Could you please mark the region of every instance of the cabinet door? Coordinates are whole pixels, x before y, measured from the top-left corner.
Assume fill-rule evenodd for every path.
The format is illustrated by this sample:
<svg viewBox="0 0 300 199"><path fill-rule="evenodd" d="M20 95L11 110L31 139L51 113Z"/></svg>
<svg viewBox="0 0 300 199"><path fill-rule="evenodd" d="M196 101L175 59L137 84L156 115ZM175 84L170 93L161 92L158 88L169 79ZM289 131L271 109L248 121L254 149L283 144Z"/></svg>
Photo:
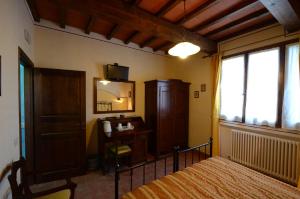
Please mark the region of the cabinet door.
<svg viewBox="0 0 300 199"><path fill-rule="evenodd" d="M131 164L139 163L145 161L146 161L147 157L147 136L146 134L144 135L136 135L134 142L132 146L132 153L131 160Z"/></svg>
<svg viewBox="0 0 300 199"><path fill-rule="evenodd" d="M179 146L183 148L187 146L188 131L188 111L189 105L188 107L189 99L189 91L188 87L184 84L177 84L174 88L175 96L174 98L175 102L175 106L173 108L173 112L174 120L173 118L174 124L174 145Z"/></svg>
<svg viewBox="0 0 300 199"><path fill-rule="evenodd" d="M86 126L85 111L85 72L50 69L35 68L34 73L34 114L35 160L36 178L37 182L46 181L63 178L69 175L75 175L80 174L84 171L85 153L86 150L85 145L85 130Z"/></svg>
<svg viewBox="0 0 300 199"><path fill-rule="evenodd" d="M163 86L159 86L159 109L158 114L159 114L158 135L158 149L159 153L169 152L172 150L173 144L173 139L172 135L173 127L173 118L172 114L173 98L173 91L169 85L161 85Z"/></svg>

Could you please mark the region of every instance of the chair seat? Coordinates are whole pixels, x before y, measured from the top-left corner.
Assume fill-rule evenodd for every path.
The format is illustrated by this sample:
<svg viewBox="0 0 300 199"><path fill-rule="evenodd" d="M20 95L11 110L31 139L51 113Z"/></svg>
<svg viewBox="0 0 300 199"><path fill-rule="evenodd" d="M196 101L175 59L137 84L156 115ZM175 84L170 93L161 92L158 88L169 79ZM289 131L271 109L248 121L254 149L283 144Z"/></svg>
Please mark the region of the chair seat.
<svg viewBox="0 0 300 199"><path fill-rule="evenodd" d="M130 147L127 145L121 145L117 147L117 153L118 151L117 155L121 155L129 153L132 151ZM108 149L115 154L116 152L116 147L114 146L112 146Z"/></svg>
<svg viewBox="0 0 300 199"><path fill-rule="evenodd" d="M45 196L39 197L37 198L40 199L68 199L70 198L70 194L71 194L70 190L66 189L67 190L64 190L50 194Z"/></svg>

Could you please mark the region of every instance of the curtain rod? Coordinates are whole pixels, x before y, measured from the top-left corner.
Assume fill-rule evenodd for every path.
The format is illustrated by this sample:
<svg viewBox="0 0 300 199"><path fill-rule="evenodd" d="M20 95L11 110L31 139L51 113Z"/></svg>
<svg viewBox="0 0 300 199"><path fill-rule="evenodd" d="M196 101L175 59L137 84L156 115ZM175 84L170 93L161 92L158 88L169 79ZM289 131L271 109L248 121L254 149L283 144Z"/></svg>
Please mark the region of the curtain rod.
<svg viewBox="0 0 300 199"><path fill-rule="evenodd" d="M294 36L295 35L300 34L300 33L298 30L297 32L290 34L283 33L283 34L278 35L265 39L261 40L246 44L229 49L223 51L221 52L226 52L241 48L243 48L243 47L251 45L260 43L266 41L281 37L283 36L286 37ZM219 50L221 48L219 47L223 44L225 44L233 41L236 40L243 38L250 35L253 35L260 32L276 27L281 25L276 25L274 26L270 26L264 29L259 30L249 34L242 36L238 38L233 39L225 42L221 44L220 42L218 45Z"/></svg>

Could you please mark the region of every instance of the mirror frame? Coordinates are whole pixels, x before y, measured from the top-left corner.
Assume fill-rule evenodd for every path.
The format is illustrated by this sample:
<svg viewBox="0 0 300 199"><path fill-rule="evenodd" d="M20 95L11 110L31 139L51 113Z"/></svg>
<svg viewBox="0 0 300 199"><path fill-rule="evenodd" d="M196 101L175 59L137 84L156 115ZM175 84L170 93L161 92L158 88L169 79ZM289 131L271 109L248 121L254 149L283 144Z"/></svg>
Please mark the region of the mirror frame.
<svg viewBox="0 0 300 199"><path fill-rule="evenodd" d="M98 111L97 108L97 82L104 79L94 77L94 91L93 96L94 94L93 104L94 114L101 114L116 113L133 112L135 112L135 81L124 81L112 80L108 80L112 82L117 82L132 83L133 85L133 90L132 97L133 103L132 101L133 109L131 110L120 110L104 111Z"/></svg>

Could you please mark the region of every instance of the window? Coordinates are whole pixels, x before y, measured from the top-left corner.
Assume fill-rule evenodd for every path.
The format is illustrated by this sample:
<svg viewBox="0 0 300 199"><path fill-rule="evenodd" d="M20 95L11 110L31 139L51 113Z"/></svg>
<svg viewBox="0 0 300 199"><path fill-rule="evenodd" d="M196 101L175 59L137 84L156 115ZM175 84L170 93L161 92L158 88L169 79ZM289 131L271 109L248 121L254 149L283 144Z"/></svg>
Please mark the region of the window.
<svg viewBox="0 0 300 199"><path fill-rule="evenodd" d="M279 44L269 48L267 47L263 50L247 52L237 56L224 58L222 62L221 87L221 97L220 118L225 120L243 122L247 124L261 125L291 129L300 129L300 82L299 59L299 45L297 40Z"/></svg>
<svg viewBox="0 0 300 199"><path fill-rule="evenodd" d="M244 95L243 97L244 88L243 84L244 80L244 56L239 56L237 57L223 60L222 66L221 89L221 107L220 111L221 115L221 118L232 121L242 121L242 114Z"/></svg>
<svg viewBox="0 0 300 199"><path fill-rule="evenodd" d="M300 129L300 88L299 57L299 45L297 44L291 44L293 45L288 45L286 48L286 53L285 76L285 81L283 107L282 124L283 128L298 129Z"/></svg>
<svg viewBox="0 0 300 199"><path fill-rule="evenodd" d="M279 63L279 48L278 48L257 52L249 54L248 71L247 91L246 106L246 123L251 124L266 125L271 126L275 126L277 118L278 85Z"/></svg>

